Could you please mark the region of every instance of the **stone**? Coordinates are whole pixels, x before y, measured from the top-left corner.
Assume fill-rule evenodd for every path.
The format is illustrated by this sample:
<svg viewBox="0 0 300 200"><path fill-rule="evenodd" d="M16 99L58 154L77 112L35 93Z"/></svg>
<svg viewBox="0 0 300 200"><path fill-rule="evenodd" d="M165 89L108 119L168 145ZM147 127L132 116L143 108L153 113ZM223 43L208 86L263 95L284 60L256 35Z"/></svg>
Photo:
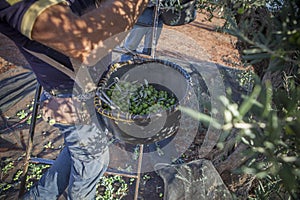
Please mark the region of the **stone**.
<svg viewBox="0 0 300 200"><path fill-rule="evenodd" d="M154 166L156 171L164 181L164 200L199 200L204 199L214 200L223 199L221 200L233 199L233 197L222 180L219 174L215 168L211 161L204 159L199 159L188 163L173 165L166 164L160 163Z"/></svg>

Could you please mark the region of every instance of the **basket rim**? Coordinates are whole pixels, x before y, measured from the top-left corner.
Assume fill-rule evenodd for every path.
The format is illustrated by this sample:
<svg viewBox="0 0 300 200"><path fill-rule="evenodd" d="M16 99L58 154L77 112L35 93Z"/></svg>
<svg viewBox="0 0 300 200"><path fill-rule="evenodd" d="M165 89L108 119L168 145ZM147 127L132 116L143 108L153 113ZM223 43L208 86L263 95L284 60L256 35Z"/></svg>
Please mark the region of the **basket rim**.
<svg viewBox="0 0 300 200"><path fill-rule="evenodd" d="M139 65L147 63L158 63L166 65L171 67L176 70L181 74L182 74L187 82L188 91L190 89L192 80L190 75L187 71L177 64L170 61L154 58L134 58L133 60L121 61L110 64L108 68L102 75L99 81L98 85L98 89L103 90L105 86L111 75L119 69L125 66L132 64L137 64ZM110 110L102 108L102 101L97 94L94 99L94 104L97 112L102 115L106 117L117 121L124 122L134 122L138 120L142 120L157 116L166 112L171 113L176 111L180 109L178 107L182 101L189 95L187 93L183 99L183 100L179 100L175 103L177 104L171 106L167 109L162 110L154 113L144 114L143 115L139 114L134 114L126 112L119 110Z"/></svg>

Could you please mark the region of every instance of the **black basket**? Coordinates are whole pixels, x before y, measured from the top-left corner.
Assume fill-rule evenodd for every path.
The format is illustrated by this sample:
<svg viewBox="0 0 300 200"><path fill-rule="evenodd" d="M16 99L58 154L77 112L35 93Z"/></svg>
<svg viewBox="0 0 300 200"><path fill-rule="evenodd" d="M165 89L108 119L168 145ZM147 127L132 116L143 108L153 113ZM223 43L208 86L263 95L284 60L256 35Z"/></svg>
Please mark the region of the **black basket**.
<svg viewBox="0 0 300 200"><path fill-rule="evenodd" d="M185 3L182 3L181 8L174 8L176 7L171 8L164 12L164 10L161 14L161 17L163 22L165 25L174 26L178 26L187 24L193 22L196 18L196 1L192 0Z"/></svg>
<svg viewBox="0 0 300 200"><path fill-rule="evenodd" d="M133 82L133 81L144 84L145 79L157 89L162 89L175 96L177 100L177 103L165 110L154 113L142 115L136 115L116 109L108 109L103 107L104 103L99 96L95 96L94 100L96 111L103 116L106 125L112 132L115 137L125 142L132 144L148 144L160 141L173 135L178 131L181 114L178 106L185 101L188 97L189 92L191 88L191 77L183 68L171 62L157 59L136 59L128 61L112 64L102 76L98 85L98 90L103 91L112 83L116 76L121 80L126 77L126 81Z"/></svg>

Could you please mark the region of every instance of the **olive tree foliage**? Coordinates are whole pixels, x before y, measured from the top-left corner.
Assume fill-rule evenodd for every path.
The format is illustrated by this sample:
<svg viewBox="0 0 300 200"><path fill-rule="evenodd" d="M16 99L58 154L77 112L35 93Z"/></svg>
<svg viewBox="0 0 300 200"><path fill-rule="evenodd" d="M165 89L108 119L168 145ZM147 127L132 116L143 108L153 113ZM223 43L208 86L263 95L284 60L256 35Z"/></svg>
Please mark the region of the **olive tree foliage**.
<svg viewBox="0 0 300 200"><path fill-rule="evenodd" d="M224 31L238 38L237 47L246 66L252 66L256 75L251 94L243 97L243 102L239 105L225 97L220 97L226 109L224 114L225 124L221 126L224 132L230 133L234 129L240 131L236 140L249 146L246 152L249 159L239 168L243 173L252 174L256 176L260 183L255 189L255 199L286 199L287 195L291 199L297 199L300 195L300 84L300 0L197 0L198 11L204 10L210 12L212 17L218 15L224 18L226 22L223 28ZM194 117L198 113L193 113Z"/></svg>
<svg viewBox="0 0 300 200"><path fill-rule="evenodd" d="M290 69L299 70L295 66L299 65L300 29L300 24L299 20L300 14L300 1L294 0L197 0L197 5L200 11L202 10L206 10L210 12L212 17L217 14L224 18L226 21L225 31L232 35L236 36L239 40L237 47L240 50L241 56L245 63L253 66L257 74L262 78L269 68L272 72L284 70L288 64ZM293 71L289 73L298 73Z"/></svg>

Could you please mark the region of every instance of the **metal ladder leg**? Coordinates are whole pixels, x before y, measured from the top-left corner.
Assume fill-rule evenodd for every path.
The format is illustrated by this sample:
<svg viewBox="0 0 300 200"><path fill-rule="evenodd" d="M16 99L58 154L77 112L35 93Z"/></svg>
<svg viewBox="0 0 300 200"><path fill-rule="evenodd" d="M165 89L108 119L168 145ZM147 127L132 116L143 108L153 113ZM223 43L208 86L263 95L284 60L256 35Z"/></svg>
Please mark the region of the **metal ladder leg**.
<svg viewBox="0 0 300 200"><path fill-rule="evenodd" d="M136 180L135 191L134 200L137 200L138 199L139 187L140 182L141 170L143 155L143 144L141 144L140 147L139 152L139 156L137 170L137 175Z"/></svg>
<svg viewBox="0 0 300 200"><path fill-rule="evenodd" d="M21 180L20 188L19 193L19 197L21 197L25 194L26 188L26 179L28 171L29 162L33 146L33 140L36 122L36 120L39 104L40 96L42 88L40 84L38 83L37 83L35 96L34 99L33 109L32 114L29 132L29 134L26 151L24 165L23 172Z"/></svg>

